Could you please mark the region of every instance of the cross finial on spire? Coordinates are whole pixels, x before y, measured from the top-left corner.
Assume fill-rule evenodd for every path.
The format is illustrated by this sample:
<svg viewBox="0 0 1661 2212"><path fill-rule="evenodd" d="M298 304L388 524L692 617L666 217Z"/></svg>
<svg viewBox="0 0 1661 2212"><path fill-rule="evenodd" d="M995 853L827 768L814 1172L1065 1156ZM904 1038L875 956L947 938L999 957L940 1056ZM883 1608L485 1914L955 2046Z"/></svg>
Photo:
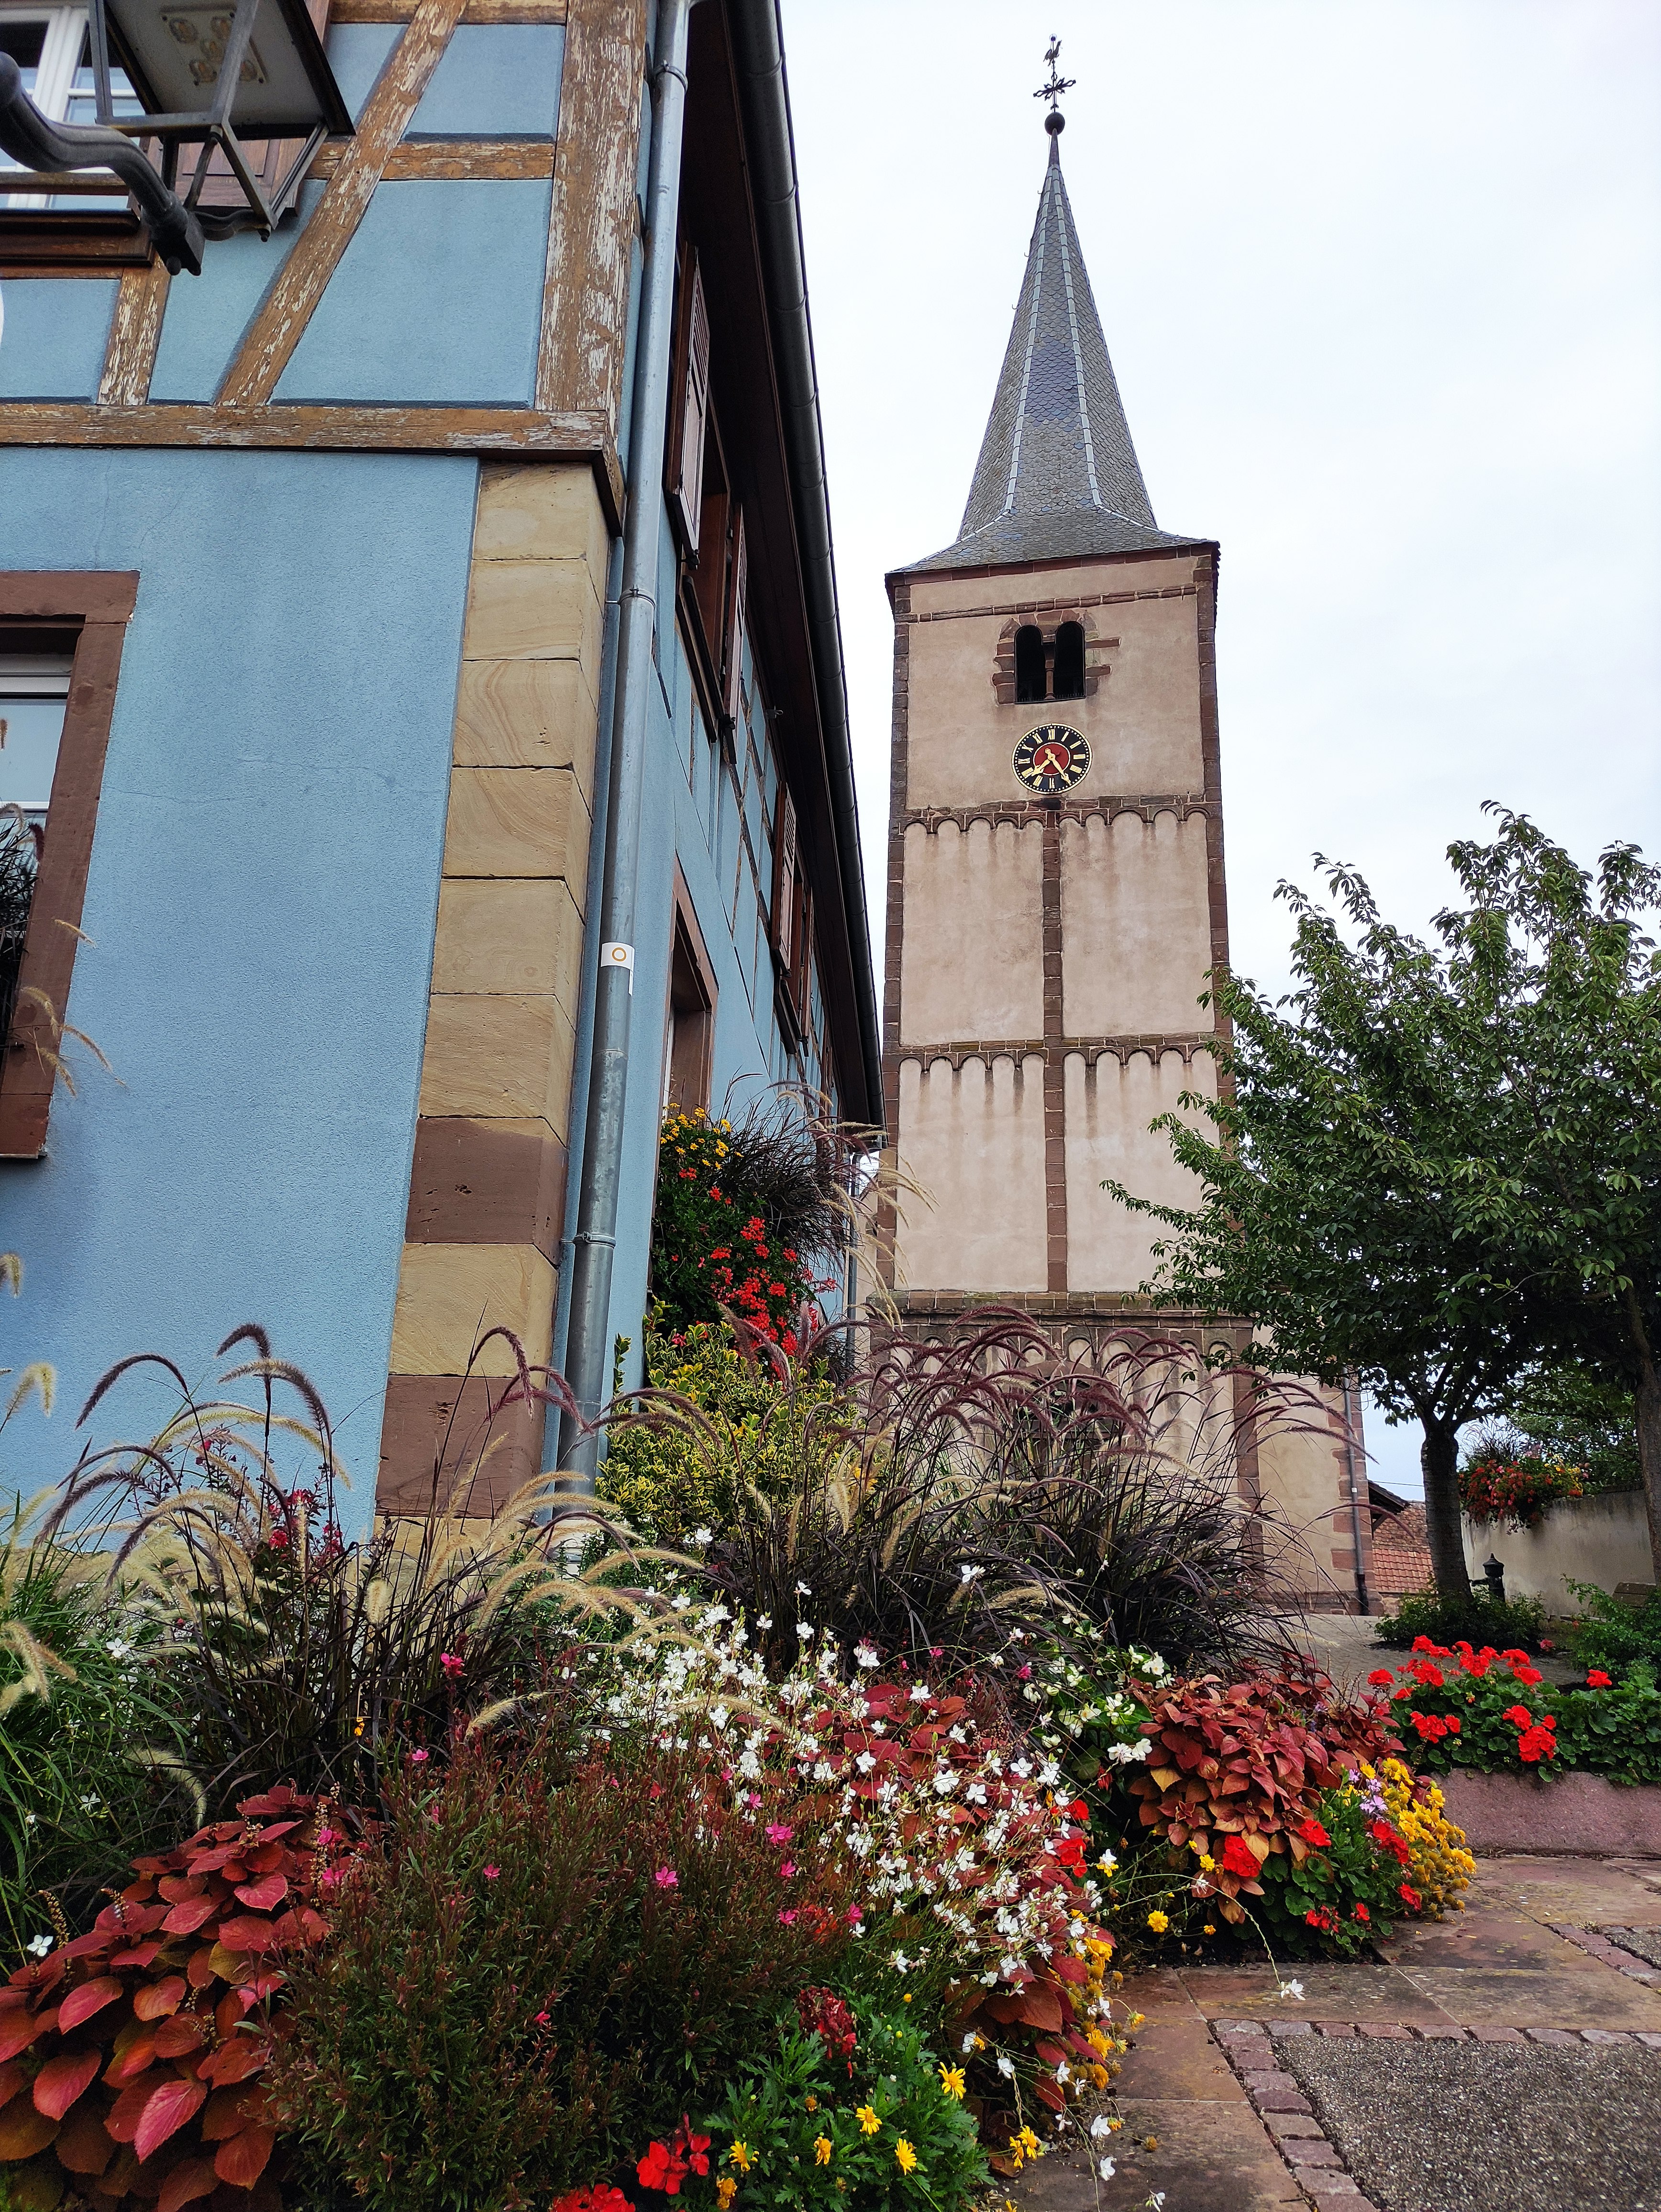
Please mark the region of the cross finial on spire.
<svg viewBox="0 0 1661 2212"><path fill-rule="evenodd" d="M1059 100L1072 88L1076 81L1062 77L1059 71L1060 38L1053 36L1044 58L1050 71L1049 82L1036 91L1033 97L1050 101L1050 111L1045 118L1045 128L1052 138L1052 156L1056 149L1053 142L1065 125L1065 119L1060 112Z"/></svg>

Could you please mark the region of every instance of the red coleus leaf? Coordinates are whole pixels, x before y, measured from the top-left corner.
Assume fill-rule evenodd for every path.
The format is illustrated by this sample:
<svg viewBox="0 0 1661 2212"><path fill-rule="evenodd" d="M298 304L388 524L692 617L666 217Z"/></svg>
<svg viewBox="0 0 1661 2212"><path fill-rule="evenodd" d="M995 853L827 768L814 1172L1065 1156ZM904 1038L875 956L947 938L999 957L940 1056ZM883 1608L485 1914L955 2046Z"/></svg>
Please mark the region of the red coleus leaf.
<svg viewBox="0 0 1661 2212"><path fill-rule="evenodd" d="M52 2148L58 2162L70 2172L86 2177L101 2176L114 2154L116 2146L104 2124L104 2117L94 2099L82 2099L64 2122Z"/></svg>
<svg viewBox="0 0 1661 2212"><path fill-rule="evenodd" d="M287 1895L289 1883L280 1873L264 1874L259 1879L238 1887L234 1893L239 1900L252 1910L267 1912Z"/></svg>
<svg viewBox="0 0 1661 2212"><path fill-rule="evenodd" d="M267 2063L271 2052L267 2039L243 2034L225 2044L199 2063L197 2070L201 2080L222 2087L247 2080Z"/></svg>
<svg viewBox="0 0 1661 2212"><path fill-rule="evenodd" d="M166 1916L163 1925L170 1933L188 1934L200 1928L220 1910L220 1900L210 1895L198 1895L181 1899Z"/></svg>
<svg viewBox="0 0 1661 2212"><path fill-rule="evenodd" d="M134 2149L141 2162L146 2160L167 2140L193 2117L205 2101L208 2091L202 2082L173 2077L156 2087L145 2105L133 2137Z"/></svg>
<svg viewBox="0 0 1661 2212"><path fill-rule="evenodd" d="M49 2060L34 2080L32 2094L35 2109L52 2119L61 2120L99 2073L102 2055L100 2048L94 2047L85 2051L62 2055Z"/></svg>
<svg viewBox="0 0 1661 2212"><path fill-rule="evenodd" d="M240 1955L280 1948L282 1940L271 1921L260 1915L241 1916L221 1923L217 1940L226 1951Z"/></svg>
<svg viewBox="0 0 1661 2212"><path fill-rule="evenodd" d="M0 2066L0 2109L27 2083L28 2077L25 2068L15 2060Z"/></svg>
<svg viewBox="0 0 1661 2212"><path fill-rule="evenodd" d="M105 2124L113 2139L119 2143L131 2143L148 2100L158 2085L155 2077L137 2080L124 2089L106 2117Z"/></svg>
<svg viewBox="0 0 1661 2212"><path fill-rule="evenodd" d="M173 2169L163 2185L156 2203L156 2212L179 2212L183 2205L211 2193L218 2183L213 2162L204 2157L186 2160Z"/></svg>
<svg viewBox="0 0 1661 2212"><path fill-rule="evenodd" d="M86 1982L70 1992L59 2007L57 2024L60 2032L66 2033L124 1995L124 1984L114 1976L104 1976Z"/></svg>
<svg viewBox="0 0 1661 2212"><path fill-rule="evenodd" d="M0 2161L10 2162L27 2159L52 2142L58 2131L58 2121L38 2111L31 2102L16 2098L0 2112Z"/></svg>
<svg viewBox="0 0 1661 2212"><path fill-rule="evenodd" d="M172 1975L157 1983L141 1989L134 1994L133 2009L137 2019L148 2021L163 2018L175 2011L186 1995L186 1984L182 1976Z"/></svg>
<svg viewBox="0 0 1661 2212"><path fill-rule="evenodd" d="M142 1967L149 1965L158 1954L161 1948L158 1942L151 1940L142 1943L134 1948L120 1951L112 1956L109 1962L112 1967Z"/></svg>
<svg viewBox="0 0 1661 2212"><path fill-rule="evenodd" d="M200 2136L205 2143L226 2140L263 2118L266 2108L265 2086L259 2083L251 2088L240 2086L214 2090L204 2107L199 2124Z"/></svg>
<svg viewBox="0 0 1661 2212"><path fill-rule="evenodd" d="M256 2124L247 2127L222 2145L214 2160L215 2170L220 2180L241 2188L251 2188L263 2173L271 2157L275 2140L275 2130L268 2124Z"/></svg>
<svg viewBox="0 0 1661 2212"><path fill-rule="evenodd" d="M120 2090L131 2083L153 2063L155 2055L155 2030L147 2027L144 2031L130 2043L118 2042L115 2054L104 2075L105 2082Z"/></svg>
<svg viewBox="0 0 1661 2212"><path fill-rule="evenodd" d="M155 2034L155 2056L161 2059L172 2059L182 2057L200 2047L206 2039L201 2023L194 2014L179 2014L166 2019L157 2028Z"/></svg>
<svg viewBox="0 0 1661 2212"><path fill-rule="evenodd" d="M41 2035L57 2025L58 2017L56 2008L37 2014L18 2012L0 2015L0 2063L13 2058Z"/></svg>

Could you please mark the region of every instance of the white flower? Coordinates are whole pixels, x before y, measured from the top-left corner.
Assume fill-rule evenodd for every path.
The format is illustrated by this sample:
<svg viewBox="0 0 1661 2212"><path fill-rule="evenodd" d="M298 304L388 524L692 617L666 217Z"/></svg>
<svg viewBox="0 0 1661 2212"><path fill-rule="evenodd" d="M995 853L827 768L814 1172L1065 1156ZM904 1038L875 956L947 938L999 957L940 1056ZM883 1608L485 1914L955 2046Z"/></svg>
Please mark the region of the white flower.
<svg viewBox="0 0 1661 2212"><path fill-rule="evenodd" d="M973 2051L976 2038L974 2032L970 2032L964 2036L961 2045L962 2052L966 2055Z"/></svg>
<svg viewBox="0 0 1661 2212"><path fill-rule="evenodd" d="M713 1540L713 1531L707 1527L700 1527L694 1531L692 1540L694 1544L701 1547L707 1547Z"/></svg>
<svg viewBox="0 0 1661 2212"><path fill-rule="evenodd" d="M1055 2069L1055 2077L1058 2083L1065 2084L1072 2080L1071 2070L1064 2061L1057 2064Z"/></svg>
<svg viewBox="0 0 1661 2212"><path fill-rule="evenodd" d="M36 1935L26 1947L30 1954L38 1959L44 1959L52 1948L55 1939L52 1935L43 1933Z"/></svg>
<svg viewBox="0 0 1661 2212"><path fill-rule="evenodd" d="M983 1805L987 1802L987 1793L984 1784L979 1782L973 1782L965 1786L965 1797L969 1802Z"/></svg>
<svg viewBox="0 0 1661 2212"><path fill-rule="evenodd" d="M1011 1771L1023 1780L1028 1778L1032 1771L1031 1763L1025 1759L1011 1762Z"/></svg>
<svg viewBox="0 0 1661 2212"><path fill-rule="evenodd" d="M985 1569L982 1566L964 1564L960 1566L960 1579L963 1585L967 1586L984 1576Z"/></svg>
<svg viewBox="0 0 1661 2212"><path fill-rule="evenodd" d="M676 1596L672 1601L673 1609L679 1613L691 1609L691 1599L684 1594Z"/></svg>
<svg viewBox="0 0 1661 2212"><path fill-rule="evenodd" d="M729 1710L723 1705L718 1705L710 1710L710 1720L717 1731L724 1730L730 1717Z"/></svg>
<svg viewBox="0 0 1661 2212"><path fill-rule="evenodd" d="M932 1696L926 1682L920 1682L914 1685L910 1693L910 1699L914 1702L925 1702Z"/></svg>
<svg viewBox="0 0 1661 2212"><path fill-rule="evenodd" d="M1166 2192L1162 2191L1152 2192L1144 2202L1148 2212L1162 2212L1166 2200ZM1163 1672L1163 1662L1160 1668Z"/></svg>
<svg viewBox="0 0 1661 2212"><path fill-rule="evenodd" d="M1007 2055L1000 2054L997 2062L998 2071L1006 2078L1013 2079L1015 2073L1015 2068L1012 2060Z"/></svg>
<svg viewBox="0 0 1661 2212"><path fill-rule="evenodd" d="M795 1586L795 1594L801 1595L811 1595L812 1592L811 1587L803 1582L799 1580Z"/></svg>
<svg viewBox="0 0 1661 2212"><path fill-rule="evenodd" d="M943 1796L950 1794L955 1787L957 1779L954 1771L948 1767L938 1771L934 1780L934 1788L936 1793Z"/></svg>
<svg viewBox="0 0 1661 2212"><path fill-rule="evenodd" d="M1116 2161L1111 2156L1102 2158L1099 2163L1098 2171L1102 2179L1110 2180L1114 2177L1116 2171Z"/></svg>
<svg viewBox="0 0 1661 2212"><path fill-rule="evenodd" d="M1045 1762L1039 1772L1038 1780L1041 1786L1047 1788L1054 1787L1060 1780L1061 1771L1058 1764L1052 1759Z"/></svg>
<svg viewBox="0 0 1661 2212"><path fill-rule="evenodd" d="M1105 2116L1098 2114L1091 2123L1090 2132L1092 2139L1099 2140L1108 2136L1111 2131L1110 2123Z"/></svg>
<svg viewBox="0 0 1661 2212"><path fill-rule="evenodd" d="M910 1961L904 1950L897 1949L891 1954L891 1962L897 1970L904 1973L910 1970Z"/></svg>
<svg viewBox="0 0 1661 2212"><path fill-rule="evenodd" d="M879 1655L875 1650L867 1644L862 1643L855 1647L855 1656L856 1662L861 1668L873 1669L879 1664Z"/></svg>
<svg viewBox="0 0 1661 2212"><path fill-rule="evenodd" d="M812 1624L800 1620L796 1625L796 1632L799 1638L805 1643L812 1640L815 1632Z"/></svg>
<svg viewBox="0 0 1661 2212"><path fill-rule="evenodd" d="M773 1624L772 1617L769 1615L757 1616L755 1625L759 1631L764 1632L770 1629Z"/></svg>
<svg viewBox="0 0 1661 2212"><path fill-rule="evenodd" d="M1109 1747L1108 1755L1110 1763L1120 1765L1147 1761L1152 1751L1152 1740L1143 1736L1134 1744L1116 1743Z"/></svg>
<svg viewBox="0 0 1661 2212"><path fill-rule="evenodd" d="M874 1756L868 1752L861 1752L856 1757L855 1763L858 1771L863 1774L870 1772L876 1764Z"/></svg>
<svg viewBox="0 0 1661 2212"><path fill-rule="evenodd" d="M1301 1981L1294 1979L1280 1984L1277 1994L1281 1998L1288 1998L1303 2002L1305 1994Z"/></svg>
<svg viewBox="0 0 1661 2212"><path fill-rule="evenodd" d="M118 1661L124 1660L134 1648L131 1643L119 1638L109 1639L106 1647L109 1654Z"/></svg>

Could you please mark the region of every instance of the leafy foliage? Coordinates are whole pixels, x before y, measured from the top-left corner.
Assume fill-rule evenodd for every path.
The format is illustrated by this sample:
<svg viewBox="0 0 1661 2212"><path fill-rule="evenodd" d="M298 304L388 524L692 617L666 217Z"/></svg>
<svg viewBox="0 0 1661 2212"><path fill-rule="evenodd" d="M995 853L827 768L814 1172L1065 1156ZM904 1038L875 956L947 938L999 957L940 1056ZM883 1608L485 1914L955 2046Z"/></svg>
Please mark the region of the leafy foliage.
<svg viewBox="0 0 1661 2212"><path fill-rule="evenodd" d="M1272 1943L1306 1945L1312 1933L1341 1956L1354 1956L1421 1901L1405 1877L1412 1850L1387 1812L1384 1792L1373 1776L1325 1791L1287 1836L1288 1850L1269 1856L1262 1869L1263 1893L1257 1917Z"/></svg>
<svg viewBox="0 0 1661 2212"><path fill-rule="evenodd" d="M440 1773L415 1755L389 1784L383 1845L341 1888L332 1944L295 1981L293 2027L275 2078L277 2105L303 2144L317 2191L405 2212L521 2207L610 2172L719 2090L755 2047L757 2033L804 1984L823 1981L852 1941L833 1880L820 1876L812 1909L793 1911L765 1827L696 1759L636 1744L628 1759L569 1756L556 1729L526 1746L474 1736Z"/></svg>
<svg viewBox="0 0 1661 2212"><path fill-rule="evenodd" d="M1461 1640L1517 1646L1537 1654L1547 1626L1543 1601L1530 1598L1509 1599L1502 1605L1474 1590L1451 1603L1435 1595L1404 1595L1397 1599L1395 1614L1381 1616L1375 1625L1375 1641L1387 1648L1412 1649L1422 1639L1452 1645Z"/></svg>
<svg viewBox="0 0 1661 2212"><path fill-rule="evenodd" d="M241 1818L201 1832L175 1850L134 1860L138 1878L113 1897L89 1934L63 1944L15 1972L0 1995L0 2149L13 2202L52 2206L67 2186L98 2212L155 2201L160 2212L210 2198L212 2212L263 2212L278 2203L268 2171L276 2140L265 2079L277 2041L271 2010L287 1980L285 1968L329 1932L315 1905L338 1880L345 1833L329 1826L316 1801L281 1787L239 1808Z"/></svg>
<svg viewBox="0 0 1661 2212"><path fill-rule="evenodd" d="M1634 1391L1619 1379L1613 1381L1575 1362L1543 1367L1525 1379L1506 1412L1504 1428L1541 1456L1577 1468L1586 1494L1642 1489L1635 1429Z"/></svg>
<svg viewBox="0 0 1661 2212"><path fill-rule="evenodd" d="M962 2067L939 2060L915 2022L856 2000L853 2011L857 2037L849 2059L836 2063L819 2033L782 2031L776 2056L746 2066L709 2122L719 2175L739 2183L745 2207L764 2212L885 2212L891 2207L950 2207L989 2179L974 2121L964 2106ZM714 2177L686 2192L694 2206L716 2205L718 2185Z"/></svg>
<svg viewBox="0 0 1661 2212"><path fill-rule="evenodd" d="M1462 1640L1450 1649L1421 1636L1415 1644L1411 1658L1393 1671L1380 1668L1371 1679L1382 1689L1387 1687L1418 1764L1436 1772L1458 1766L1488 1771L1545 1771L1559 1754L1554 1729L1559 1693L1545 1686L1543 1675L1520 1648L1499 1651L1488 1644L1478 1649Z"/></svg>
<svg viewBox="0 0 1661 2212"><path fill-rule="evenodd" d="M178 1759L182 1727L166 1691L153 1680L138 1634L98 1589L96 1569L65 1549L22 1540L21 1515L0 1557L0 1826L7 1861L0 1879L0 1907L17 1947L41 1929L40 1892L51 1891L70 1918L100 1887L124 1873L131 1850L178 1833L180 1799L191 1802L167 1762Z"/></svg>
<svg viewBox="0 0 1661 2212"><path fill-rule="evenodd" d="M1651 1589L1640 1604L1633 1605L1591 1584L1572 1581L1567 1585L1581 1611L1569 1633L1575 1657L1583 1665L1609 1669L1640 1661L1661 1665L1661 1589Z"/></svg>
<svg viewBox="0 0 1661 2212"><path fill-rule="evenodd" d="M645 1390L613 1411L606 1457L597 1485L600 1498L630 1527L653 1540L683 1548L732 1522L745 1488L771 1501L788 1496L801 1480L805 1416L831 1407L840 1395L828 1362L793 1369L786 1382L727 1322L696 1323L683 1332L669 1333L648 1322L645 1342Z"/></svg>

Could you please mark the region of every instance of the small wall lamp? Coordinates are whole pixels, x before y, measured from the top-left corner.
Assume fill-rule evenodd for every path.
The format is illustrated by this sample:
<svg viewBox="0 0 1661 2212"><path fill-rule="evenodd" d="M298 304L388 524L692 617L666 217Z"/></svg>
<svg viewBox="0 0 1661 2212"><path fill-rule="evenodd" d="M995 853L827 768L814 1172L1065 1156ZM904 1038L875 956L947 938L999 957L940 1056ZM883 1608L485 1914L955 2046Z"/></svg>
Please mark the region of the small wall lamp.
<svg viewBox="0 0 1661 2212"><path fill-rule="evenodd" d="M268 236L280 207L326 137L350 136L353 125L303 0L231 0L219 5L182 0L90 0L89 39L98 123L94 128L56 123L43 116L24 89L16 61L0 52L0 149L33 173L109 168L128 188L167 269L200 273L204 237L252 226ZM198 204L216 148L223 154L247 201L245 208L198 214ZM300 141L300 151L267 198L243 143L254 139ZM111 82L113 57L145 111L142 116L117 118ZM179 190L181 147L199 149L181 198ZM133 141L160 143L160 171Z"/></svg>

